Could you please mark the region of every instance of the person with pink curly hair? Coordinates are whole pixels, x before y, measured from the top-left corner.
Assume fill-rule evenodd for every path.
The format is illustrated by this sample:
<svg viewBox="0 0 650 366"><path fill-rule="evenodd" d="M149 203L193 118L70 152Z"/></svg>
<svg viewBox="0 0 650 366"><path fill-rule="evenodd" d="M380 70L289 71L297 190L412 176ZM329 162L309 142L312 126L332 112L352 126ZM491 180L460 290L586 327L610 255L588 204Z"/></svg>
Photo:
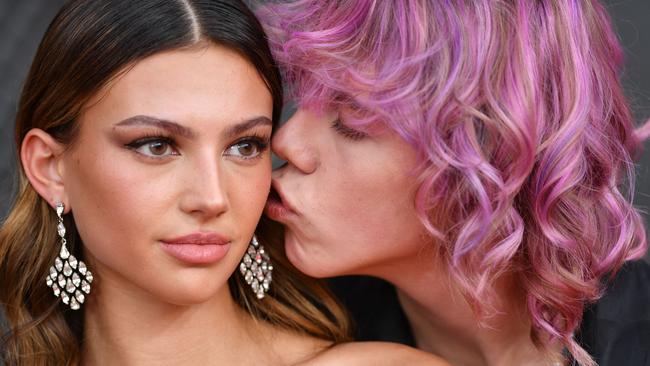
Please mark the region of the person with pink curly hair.
<svg viewBox="0 0 650 366"><path fill-rule="evenodd" d="M360 322L373 338L391 318L379 309L392 301L405 316L407 342L458 365L605 365L614 349L602 342L599 330L613 330L611 343L629 345L628 359L650 359L650 310L625 313L629 309L650 309L650 268L642 262L624 262L642 257L648 247L642 220L631 201L634 185L633 159L650 131L649 125L636 129L620 83L623 54L603 5L595 0L420 0L386 1L302 0L263 6L258 13L266 24L274 50L299 109L273 137L273 150L288 163L274 172L273 188L266 210L269 216L285 225L285 250L293 265L311 276L371 275L390 282L398 297L372 295L373 288L360 288L367 282L348 283L348 297L366 297ZM599 300L610 283L614 292L636 293L637 298ZM606 315L616 308L618 319Z"/></svg>

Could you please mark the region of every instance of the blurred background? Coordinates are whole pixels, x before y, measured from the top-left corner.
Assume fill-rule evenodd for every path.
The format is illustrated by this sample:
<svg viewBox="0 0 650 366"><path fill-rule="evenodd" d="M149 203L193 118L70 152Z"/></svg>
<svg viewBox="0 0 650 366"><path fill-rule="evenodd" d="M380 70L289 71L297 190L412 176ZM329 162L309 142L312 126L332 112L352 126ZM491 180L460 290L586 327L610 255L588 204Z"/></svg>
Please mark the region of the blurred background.
<svg viewBox="0 0 650 366"><path fill-rule="evenodd" d="M16 186L16 154L13 139L14 120L21 87L40 39L52 18L64 1L60 0L0 0L0 222L4 219L12 201ZM624 83L636 117L640 121L650 118L650 22L646 21L650 13L650 0L608 0L604 2L609 10L625 50L627 59ZM644 212L650 211L650 143L646 143L646 149L641 157L637 169L637 182L634 203ZM650 231L650 215L644 214L646 225ZM650 261L650 254L645 258Z"/></svg>

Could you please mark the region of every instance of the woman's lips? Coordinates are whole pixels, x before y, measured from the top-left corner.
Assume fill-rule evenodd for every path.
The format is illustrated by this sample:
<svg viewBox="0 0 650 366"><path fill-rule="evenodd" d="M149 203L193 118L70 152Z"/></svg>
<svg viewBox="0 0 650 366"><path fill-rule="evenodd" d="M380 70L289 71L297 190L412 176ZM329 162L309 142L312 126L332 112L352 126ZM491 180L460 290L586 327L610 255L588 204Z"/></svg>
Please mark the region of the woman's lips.
<svg viewBox="0 0 650 366"><path fill-rule="evenodd" d="M208 264L213 263L223 258L227 253L230 247L230 240L220 234L213 232L202 232L182 236L171 239L161 240L163 249L169 254L181 261L190 264Z"/></svg>
<svg viewBox="0 0 650 366"><path fill-rule="evenodd" d="M272 188L267 201L265 208L265 212L271 219L282 222L292 216L296 215L295 211L289 206L285 204L278 190Z"/></svg>

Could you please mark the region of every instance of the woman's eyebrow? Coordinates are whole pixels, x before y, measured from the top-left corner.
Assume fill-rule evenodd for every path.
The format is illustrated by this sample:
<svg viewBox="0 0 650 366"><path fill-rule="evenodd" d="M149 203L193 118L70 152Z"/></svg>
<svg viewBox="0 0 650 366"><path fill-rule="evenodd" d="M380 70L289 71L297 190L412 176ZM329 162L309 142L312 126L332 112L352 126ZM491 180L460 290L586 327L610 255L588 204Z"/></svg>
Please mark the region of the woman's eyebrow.
<svg viewBox="0 0 650 366"><path fill-rule="evenodd" d="M142 115L137 115L123 120L115 124L115 126L151 126L163 129L174 135L179 135L191 139L198 135L191 129L174 122L150 116Z"/></svg>
<svg viewBox="0 0 650 366"><path fill-rule="evenodd" d="M225 131L223 135L225 139L232 138L244 132L261 125L265 125L272 126L272 121L267 117L263 116L260 116L245 120L242 122L234 125L230 127Z"/></svg>
<svg viewBox="0 0 650 366"><path fill-rule="evenodd" d="M198 134L190 128L181 125L175 122L151 116L141 115L137 115L123 120L114 125L117 126L151 126L160 128L169 132L175 135L179 135L191 139L197 136ZM272 126L272 122L268 117L262 116L244 120L244 121L229 127L223 134L224 138L228 139L261 125L265 125Z"/></svg>

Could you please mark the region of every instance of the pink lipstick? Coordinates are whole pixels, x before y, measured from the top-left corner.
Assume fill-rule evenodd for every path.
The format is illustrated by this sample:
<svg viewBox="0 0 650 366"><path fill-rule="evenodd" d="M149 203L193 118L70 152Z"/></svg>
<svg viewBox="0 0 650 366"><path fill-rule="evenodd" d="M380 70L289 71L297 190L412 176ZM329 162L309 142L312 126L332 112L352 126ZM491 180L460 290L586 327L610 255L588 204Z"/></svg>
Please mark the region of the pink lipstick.
<svg viewBox="0 0 650 366"><path fill-rule="evenodd" d="M215 232L199 232L170 239L161 240L163 249L169 254L179 260L188 264L211 264L223 258L227 253L230 247L230 240L222 235Z"/></svg>

